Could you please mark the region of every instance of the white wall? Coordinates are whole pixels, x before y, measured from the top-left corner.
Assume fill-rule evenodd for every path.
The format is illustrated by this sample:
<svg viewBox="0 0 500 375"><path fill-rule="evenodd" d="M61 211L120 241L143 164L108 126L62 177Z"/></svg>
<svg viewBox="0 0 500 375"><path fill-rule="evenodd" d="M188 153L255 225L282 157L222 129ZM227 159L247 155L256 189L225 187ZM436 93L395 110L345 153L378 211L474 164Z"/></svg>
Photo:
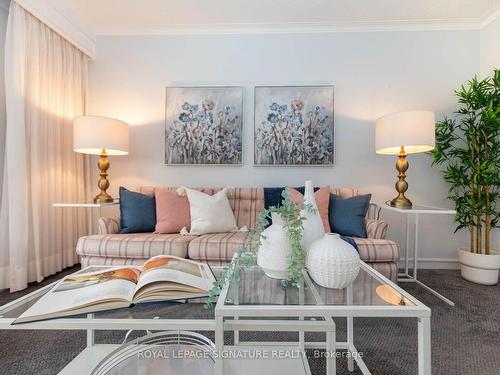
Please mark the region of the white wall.
<svg viewBox="0 0 500 375"><path fill-rule="evenodd" d="M98 36L97 41L97 58L90 65L90 113L117 117L131 123L131 151L129 156L111 158L110 180L112 184L111 193L116 194L119 185L134 187L144 184L167 185L202 185L271 186L298 185L311 178L316 185L357 186L364 192L373 192L375 200L382 201L393 198L396 175L394 157L376 155L374 151L374 120L379 116L404 109L431 109L439 118L455 109L454 89L479 71L479 31L383 32L241 35ZM253 85L258 84L326 84L335 84L336 165L332 168L322 167L253 167ZM164 115L165 85L207 85L244 85L244 167L176 167L164 165ZM430 158L425 155L411 155L408 176L410 188L408 195L415 203L451 207L450 202L446 201L447 187L436 168L430 168ZM453 235L452 217L426 217L421 224L422 257L436 259L456 259L456 246L467 245L465 234ZM399 217L384 215L391 224L390 236L401 243L402 224Z"/></svg>
<svg viewBox="0 0 500 375"><path fill-rule="evenodd" d="M5 140L6 120L6 107L5 98L4 75L4 52L6 31L8 14L9 4L9 0L0 0L0 74L0 144L0 198L1 196L3 179L4 161Z"/></svg>
<svg viewBox="0 0 500 375"><path fill-rule="evenodd" d="M480 72L482 77L484 77L491 74L493 68L500 68L500 17L497 17L496 19L484 27L480 32Z"/></svg>
<svg viewBox="0 0 500 375"><path fill-rule="evenodd" d="M492 74L493 67L494 68L500 69L500 16L480 30L480 76L485 77ZM496 229L492 235L492 248L500 252L500 230Z"/></svg>

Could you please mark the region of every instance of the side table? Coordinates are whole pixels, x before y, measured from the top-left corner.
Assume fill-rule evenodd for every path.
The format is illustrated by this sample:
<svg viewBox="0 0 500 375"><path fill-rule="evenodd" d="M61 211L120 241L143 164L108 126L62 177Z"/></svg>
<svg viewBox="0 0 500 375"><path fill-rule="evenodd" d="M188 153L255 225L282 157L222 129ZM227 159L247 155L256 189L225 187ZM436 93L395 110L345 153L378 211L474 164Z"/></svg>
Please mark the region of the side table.
<svg viewBox="0 0 500 375"><path fill-rule="evenodd" d="M52 206L55 208L81 208L88 209L89 213L88 218L88 222L89 234L93 234L94 223L93 218L94 218L93 213L93 209L98 209L98 214L100 218L102 212L102 208L112 206L119 205L119 199L116 199L112 202L104 203L82 202L57 203L53 203Z"/></svg>
<svg viewBox="0 0 500 375"><path fill-rule="evenodd" d="M405 263L404 272L398 274L398 282L412 282L416 283L430 292L448 304L454 307L455 303L439 293L419 280L417 278L419 247L419 221L420 215L456 215L456 210L424 206L415 205L410 209L397 208L390 205L390 200L382 204L375 203L379 210L384 210L393 211L405 215L406 219L405 240ZM413 262L412 273L410 274L409 260L408 255L409 255L410 241L409 235L410 229L410 216L414 216L413 225L413 233L414 233L412 246L413 250Z"/></svg>

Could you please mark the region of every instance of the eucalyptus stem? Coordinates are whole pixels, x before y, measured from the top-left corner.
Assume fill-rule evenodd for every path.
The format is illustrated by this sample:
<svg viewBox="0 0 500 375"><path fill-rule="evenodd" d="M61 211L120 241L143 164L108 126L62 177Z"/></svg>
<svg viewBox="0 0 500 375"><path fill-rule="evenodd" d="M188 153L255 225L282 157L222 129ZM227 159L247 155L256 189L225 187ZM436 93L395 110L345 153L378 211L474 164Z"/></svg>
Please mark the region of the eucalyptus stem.
<svg viewBox="0 0 500 375"><path fill-rule="evenodd" d="M262 211L259 215L254 229L252 229L245 243L235 254L232 260L219 276L212 288L209 292L206 307L210 307L216 302L219 295L226 286L240 277L241 271L256 264L257 252L261 245L261 241L263 237L262 233L269 222L272 213L280 215L285 224L284 228L288 234L291 250L286 279L282 281L285 285L300 286L303 282L303 270L305 263L305 250L301 243L303 231L303 223L305 218L300 215L301 211L314 212L313 207L309 204L302 203L297 204L291 200L288 188L285 188L282 194L282 205L278 207L271 207Z"/></svg>

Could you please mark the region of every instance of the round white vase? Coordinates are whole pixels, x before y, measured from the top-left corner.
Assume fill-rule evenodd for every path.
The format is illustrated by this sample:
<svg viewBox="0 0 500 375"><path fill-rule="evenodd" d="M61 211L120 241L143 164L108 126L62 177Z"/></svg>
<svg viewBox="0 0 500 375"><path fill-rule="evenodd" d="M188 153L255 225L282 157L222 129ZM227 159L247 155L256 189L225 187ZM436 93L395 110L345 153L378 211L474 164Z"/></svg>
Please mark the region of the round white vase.
<svg viewBox="0 0 500 375"><path fill-rule="evenodd" d="M305 219L303 223L303 231L301 245L307 250L312 243L322 238L325 234L323 223L315 200L314 189L312 181L307 180L309 181L305 181L304 200L304 204L308 204L313 210L312 212L304 208L301 211L300 215Z"/></svg>
<svg viewBox="0 0 500 375"><path fill-rule="evenodd" d="M257 263L268 277L279 279L286 279L291 250L288 233L284 227L284 223L280 215L276 214L271 214L272 220L272 225L267 228L262 232L261 239L261 245L258 250Z"/></svg>
<svg viewBox="0 0 500 375"><path fill-rule="evenodd" d="M306 257L306 267L311 277L315 282L323 287L341 289L346 287L352 283L356 278L359 272L360 266L360 261L359 254L353 246L340 238L339 234L324 234L322 238L314 242L308 249Z"/></svg>

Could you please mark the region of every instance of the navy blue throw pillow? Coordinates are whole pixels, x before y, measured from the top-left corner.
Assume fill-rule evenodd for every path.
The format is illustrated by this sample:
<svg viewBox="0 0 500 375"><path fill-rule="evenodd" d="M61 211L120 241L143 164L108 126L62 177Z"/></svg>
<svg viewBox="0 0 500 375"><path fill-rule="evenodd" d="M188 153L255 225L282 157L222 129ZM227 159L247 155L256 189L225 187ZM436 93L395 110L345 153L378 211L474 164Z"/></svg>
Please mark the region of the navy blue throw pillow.
<svg viewBox="0 0 500 375"><path fill-rule="evenodd" d="M368 210L371 197L371 194L354 196L354 197L343 199L334 194L330 194L329 209L329 223L332 232L345 236L364 238L367 237L365 222L365 217Z"/></svg>
<svg viewBox="0 0 500 375"><path fill-rule="evenodd" d="M152 232L155 230L156 220L156 216L155 197L127 190L127 189L121 186L119 190L120 204L120 233L133 233Z"/></svg>

